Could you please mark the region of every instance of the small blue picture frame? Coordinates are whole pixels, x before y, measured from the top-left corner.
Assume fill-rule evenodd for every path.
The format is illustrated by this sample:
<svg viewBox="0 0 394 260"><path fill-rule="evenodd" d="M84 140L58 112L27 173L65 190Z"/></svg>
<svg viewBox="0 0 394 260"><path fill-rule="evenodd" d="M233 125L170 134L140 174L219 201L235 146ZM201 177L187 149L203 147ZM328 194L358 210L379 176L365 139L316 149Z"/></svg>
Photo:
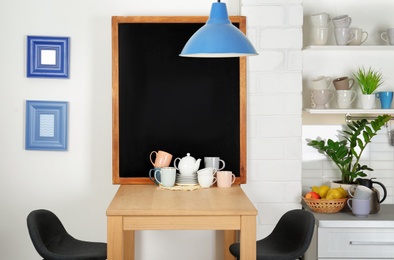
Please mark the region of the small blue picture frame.
<svg viewBox="0 0 394 260"><path fill-rule="evenodd" d="M27 77L40 78L69 78L69 37L57 37L35 36L27 36Z"/></svg>
<svg viewBox="0 0 394 260"><path fill-rule="evenodd" d="M68 102L60 101L44 101L26 100L26 126L25 149L28 150L40 150L63 151L67 150L68 108Z"/></svg>

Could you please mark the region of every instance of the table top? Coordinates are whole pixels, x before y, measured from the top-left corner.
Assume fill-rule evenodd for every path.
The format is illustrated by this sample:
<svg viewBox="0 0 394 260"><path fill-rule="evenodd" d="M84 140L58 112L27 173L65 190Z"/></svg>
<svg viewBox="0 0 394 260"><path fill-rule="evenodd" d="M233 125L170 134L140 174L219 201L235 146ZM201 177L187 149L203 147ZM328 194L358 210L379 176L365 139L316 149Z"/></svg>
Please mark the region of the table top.
<svg viewBox="0 0 394 260"><path fill-rule="evenodd" d="M160 189L155 185L121 185L118 190L107 210L107 216L128 216L147 215L151 216L160 215L173 215L185 216L196 215L206 216L221 215L225 216L244 215L257 215L257 211L239 185L234 185L230 188L220 188L214 187L206 189L199 189L192 191L176 191Z"/></svg>

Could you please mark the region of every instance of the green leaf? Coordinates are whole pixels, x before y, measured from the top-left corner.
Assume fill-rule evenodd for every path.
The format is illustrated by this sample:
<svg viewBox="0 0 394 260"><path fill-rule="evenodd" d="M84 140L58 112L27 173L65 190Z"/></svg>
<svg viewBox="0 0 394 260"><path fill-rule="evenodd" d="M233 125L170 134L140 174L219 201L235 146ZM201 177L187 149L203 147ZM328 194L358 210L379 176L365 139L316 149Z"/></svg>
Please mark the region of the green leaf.
<svg viewBox="0 0 394 260"><path fill-rule="evenodd" d="M365 131L363 131L363 137L365 141L366 144L370 142L370 138L367 132ZM360 145L360 148L362 148L362 145ZM363 142L359 139L361 142L361 143Z"/></svg>

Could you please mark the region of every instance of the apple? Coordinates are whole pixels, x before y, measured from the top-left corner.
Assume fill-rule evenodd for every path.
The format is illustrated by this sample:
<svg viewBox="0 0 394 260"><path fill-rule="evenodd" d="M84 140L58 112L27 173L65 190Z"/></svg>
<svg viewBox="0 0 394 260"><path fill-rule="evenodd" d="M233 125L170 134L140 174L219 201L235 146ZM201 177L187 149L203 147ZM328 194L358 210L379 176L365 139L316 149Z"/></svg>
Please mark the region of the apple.
<svg viewBox="0 0 394 260"><path fill-rule="evenodd" d="M307 199L320 199L320 198L319 194L313 191L309 192L305 195L306 200Z"/></svg>

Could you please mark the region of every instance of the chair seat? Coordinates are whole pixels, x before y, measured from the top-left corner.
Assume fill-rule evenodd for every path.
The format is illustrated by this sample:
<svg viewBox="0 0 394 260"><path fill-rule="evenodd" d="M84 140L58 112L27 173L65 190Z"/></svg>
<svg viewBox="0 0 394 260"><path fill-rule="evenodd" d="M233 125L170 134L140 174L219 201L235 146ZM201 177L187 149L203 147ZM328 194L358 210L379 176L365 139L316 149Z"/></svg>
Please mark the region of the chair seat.
<svg viewBox="0 0 394 260"><path fill-rule="evenodd" d="M74 238L67 234L62 235L57 237L47 245L47 249L53 254L54 259L59 259L92 260L102 260L107 258L107 244L98 242L90 242L78 240Z"/></svg>
<svg viewBox="0 0 394 260"><path fill-rule="evenodd" d="M284 240L283 243L279 244L275 240L269 239L264 240L256 241L256 259L261 260L292 260L297 259L303 254L297 250L297 246L286 243ZM240 243L235 243L230 246L230 251L232 255L236 256L240 256Z"/></svg>
<svg viewBox="0 0 394 260"><path fill-rule="evenodd" d="M47 210L42 209L33 211L27 216L27 224L30 237L37 252L46 260L103 260L107 259L107 243L84 241L76 239L68 233L61 222L55 214Z"/></svg>
<svg viewBox="0 0 394 260"><path fill-rule="evenodd" d="M315 224L315 220L312 213L304 210L296 209L287 212L282 216L272 232L267 237L256 242L256 260L292 260L301 258L309 247L313 234ZM240 259L240 243L235 243L230 246L229 250L232 255Z"/></svg>

